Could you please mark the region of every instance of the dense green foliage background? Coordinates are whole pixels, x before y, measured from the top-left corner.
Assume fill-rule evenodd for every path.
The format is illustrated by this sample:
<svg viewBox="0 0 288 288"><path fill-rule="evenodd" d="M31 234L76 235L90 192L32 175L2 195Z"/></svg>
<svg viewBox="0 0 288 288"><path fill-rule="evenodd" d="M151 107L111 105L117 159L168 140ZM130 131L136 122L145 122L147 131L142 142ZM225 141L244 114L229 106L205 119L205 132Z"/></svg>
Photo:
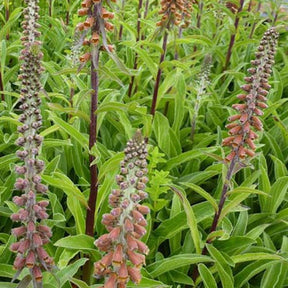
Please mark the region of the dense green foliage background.
<svg viewBox="0 0 288 288"><path fill-rule="evenodd" d="M153 122L149 112L162 44L161 35L154 24L159 20L157 0L150 2L147 18L141 21L143 39L136 44L137 1L126 1L123 11L121 2L113 6L115 17L115 33L109 33L109 42L113 44L122 65L117 64L103 51L100 61L100 87L98 117L98 143L91 151L96 157L99 170L99 192L96 207L95 237L105 233L100 217L109 210L107 197L115 183L125 144L139 126L149 141L149 199L147 203L151 209L148 232L144 238L150 249L146 267L142 270L144 278L138 287L183 287L187 285L201 287L251 287L272 288L288 287L288 205L287 201L288 173L287 169L288 157L288 36L284 13L280 13L276 24L280 27L280 38L268 101L269 107L263 115L264 130L257 145L257 155L246 168L237 173L217 231L213 236L217 239L208 246L209 256L200 256L223 185L226 169L221 160L225 154L221 145L222 138L228 136L225 127L227 117L233 113L231 105L236 102L249 63L264 32L270 26L279 7L273 4L266 17L246 9L240 14L240 23L228 71L222 72L230 38L233 32L235 15L220 1L205 1L200 28L196 27L198 5L194 5L190 27L184 30L182 39L177 38L177 29L170 31L167 55L162 65L163 72L156 115ZM54 1L40 1L41 27L44 56L42 82L46 92L42 96L43 127L40 134L45 137L41 157L47 165L42 179L49 185L50 217L47 223L53 230L53 237L47 249L54 258L58 268L53 275L45 273L44 288L64 287L99 287L94 278L94 285L89 286L81 280L81 268L89 257L96 262L101 256L93 244L94 238L85 235L85 218L89 187L88 138L90 91L89 67L85 66L79 73L75 60L82 53L72 48L75 41L74 30L80 19L76 14L81 1ZM14 143L17 138L19 85L18 74L21 30L20 26L23 1L16 0L9 4L10 18L5 20L6 1L0 5L0 58L4 100L0 105L0 287L18 287L9 283L15 272L12 268L14 255L8 248L15 240L11 233L12 223L9 217L18 207L11 201L16 177L14 172L16 147ZM194 141L190 139L191 125L203 59L209 53L213 61L207 93L201 100ZM131 75L135 75L136 93L129 99L127 93ZM197 263L200 274L195 283L191 280L191 272ZM136 51L138 55L138 70L132 70ZM170 189L171 185L180 189L182 198ZM122 40L117 39L120 25L124 27ZM256 26L252 39L248 38L255 22ZM173 60L176 49L180 59ZM19 279L25 276L24 270Z"/></svg>

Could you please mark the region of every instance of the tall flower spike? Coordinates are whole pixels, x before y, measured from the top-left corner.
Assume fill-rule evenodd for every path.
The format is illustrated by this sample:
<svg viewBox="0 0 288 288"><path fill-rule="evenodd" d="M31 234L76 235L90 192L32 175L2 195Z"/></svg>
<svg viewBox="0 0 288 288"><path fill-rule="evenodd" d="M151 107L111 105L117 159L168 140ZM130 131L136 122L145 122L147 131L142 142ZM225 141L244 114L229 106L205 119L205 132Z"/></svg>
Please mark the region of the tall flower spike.
<svg viewBox="0 0 288 288"><path fill-rule="evenodd" d="M253 67L248 70L250 76L244 78L247 84L246 84L241 87L244 93L237 96L244 104L234 104L232 107L239 113L228 118L231 123L226 126L229 130L230 137L224 139L222 145L225 146L230 146L232 149L231 153L226 157L227 163L236 157L237 160L244 159L245 157L254 155L255 147L254 141L257 136L254 130L258 131L262 130L262 123L258 116L263 115L262 109L267 108L266 97L270 88L268 80L272 72L272 66L274 63L274 57L276 49L278 34L274 28L270 28L265 33L255 54L256 59L251 61Z"/></svg>
<svg viewBox="0 0 288 288"><path fill-rule="evenodd" d="M17 152L17 155L23 162L22 166L16 166L15 171L21 176L16 180L15 189L22 192L22 196L15 196L13 200L15 204L21 207L17 213L12 214L11 219L17 222L21 222L22 226L13 229L11 233L18 238L18 242L11 245L11 250L18 253L14 263L14 268L20 272L24 267L29 268L35 287L37 282L42 282L42 274L41 269L49 270L52 268L53 262L42 246L47 243L52 235L50 228L37 222L49 217L45 210L49 203L47 200L36 202L36 193L46 194L47 187L41 183L40 173L44 168L44 162L38 159L39 150L42 142L42 138L37 132L42 123L41 113L39 107L41 103L39 92L41 89L40 77L42 70L41 64L42 52L40 51L41 43L36 39L41 35L38 31L39 25L37 22L39 18L38 10L39 12L38 0L24 0L27 6L24 10L24 20L22 24L23 30L22 43L24 48L21 52L21 59L23 63L21 67L21 73L19 77L22 81L21 95L20 100L22 113L18 119L23 124L17 130L22 134L18 139L16 144L21 147Z"/></svg>
<svg viewBox="0 0 288 288"><path fill-rule="evenodd" d="M192 4L195 2L192 0L161 0L160 5L161 3L161 8L159 12L162 16L161 20L157 23L157 26L169 27L171 23L172 24L179 25L181 24L181 27L186 28L191 22L190 20L191 16Z"/></svg>
<svg viewBox="0 0 288 288"><path fill-rule="evenodd" d="M99 49L109 52L113 52L114 50L113 46L107 44L106 33L105 31L114 31L114 25L109 21L114 18L114 14L106 10L103 6L103 0L83 0L81 4L82 8L78 10L78 15L87 17L85 21L77 25L77 29L80 31L85 31L85 36L88 31L91 27L93 31L89 37L83 41L83 46L88 46L93 45L94 47L99 45ZM92 58L89 52L80 57L80 61L85 63ZM116 0L112 0L112 2L116 2Z"/></svg>
<svg viewBox="0 0 288 288"><path fill-rule="evenodd" d="M106 252L105 256L99 261L95 263L95 276L98 278L105 277L105 282L104 287L125 287L129 279L135 283L139 283L141 279L141 274L140 272L141 266L145 264L145 255L149 254L149 249L140 239L146 232L145 226L148 224L143 216L149 213L149 208L138 203L148 196L144 191L148 178L146 177L147 171L147 164L146 160L147 154L146 145L140 131L137 131L133 139L127 142L127 146L124 151L125 155L124 161L121 162L121 170L120 175L115 176L119 188L112 191L109 197L109 203L113 210L108 214L104 214L102 221L109 233L101 236L94 244L102 251Z"/></svg>

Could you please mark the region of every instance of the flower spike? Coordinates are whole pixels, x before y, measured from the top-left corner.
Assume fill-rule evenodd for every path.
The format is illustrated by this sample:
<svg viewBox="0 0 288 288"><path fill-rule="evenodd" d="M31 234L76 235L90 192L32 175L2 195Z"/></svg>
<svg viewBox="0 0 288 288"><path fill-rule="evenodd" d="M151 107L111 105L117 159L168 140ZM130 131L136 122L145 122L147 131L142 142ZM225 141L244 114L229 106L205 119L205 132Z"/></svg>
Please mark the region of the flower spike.
<svg viewBox="0 0 288 288"><path fill-rule="evenodd" d="M145 226L148 224L143 216L149 213L149 208L138 204L148 196L144 191L148 179L146 176L147 172L147 161L146 163L147 152L146 145L140 131L137 131L133 139L127 142L127 146L124 151L125 155L124 161L121 162L121 173L115 177L119 188L112 191L109 197L109 203L112 208L111 213L103 215L102 221L109 233L103 235L95 241L95 245L102 251L107 253L101 260L95 263L94 272L97 278L105 277L105 282L104 287L125 287L129 279L135 283L139 283L141 279L140 269L145 263L145 257L149 252L148 247L140 239L146 232Z"/></svg>
<svg viewBox="0 0 288 288"><path fill-rule="evenodd" d="M114 13L110 12L103 7L103 0L96 1L88 0L82 0L81 7L78 11L78 15L86 17L85 21L77 25L77 31L84 31L84 37L88 33L88 29L92 29L91 37L90 35L87 39L82 39L82 46L90 46L93 48L97 48L97 50L102 50L111 53L114 51L114 47L112 45L108 45L106 37L106 31L110 32L114 30L114 25L110 22L114 17ZM89 51L87 53L80 57L80 62L86 62L92 59L93 61L93 55L91 55Z"/></svg>
<svg viewBox="0 0 288 288"><path fill-rule="evenodd" d="M254 155L256 147L253 141L258 137L254 130L258 131L262 130L263 125L258 116L263 115L262 109L264 109L268 107L266 103L267 99L266 97L271 86L268 83L268 79L272 72L272 66L274 63L274 56L276 52L276 49L278 34L275 28L270 28L265 33L255 54L256 59L251 61L253 67L247 70L251 76L243 78L247 83L240 88L245 92L236 96L245 103L241 104L234 104L232 107L239 113L231 116L228 119L231 123L226 126L229 130L230 136L224 139L222 145L225 146L230 146L232 149L231 153L225 159L228 163L237 156L237 161Z"/></svg>
<svg viewBox="0 0 288 288"><path fill-rule="evenodd" d="M14 264L14 268L19 272L25 267L29 268L34 283L42 281L42 269L51 270L53 264L53 260L47 253L42 246L48 242L52 235L50 228L38 222L49 217L45 210L49 203L46 199L38 202L36 201L36 193L45 194L48 188L41 183L41 176L39 175L44 168L44 162L38 159L38 156L42 141L42 137L37 133L42 124L42 120L40 109L41 100L39 94L41 89L40 76L43 70L41 66L41 60L43 55L40 49L42 44L37 40L40 35L38 22L39 17L38 10L39 12L38 0L24 0L27 6L24 10L24 21L22 22L23 32L22 43L24 48L21 52L20 58L23 62L21 69L21 74L19 77L22 81L21 95L20 100L22 113L18 119L23 125L18 127L18 132L22 134L15 143L21 148L17 151L17 155L24 163L20 166L16 166L15 171L21 176L16 180L15 189L21 191L23 195L14 197L13 201L17 206L21 207L18 212L11 215L11 219L16 222L21 222L21 226L12 230L12 234L18 238L18 242L12 244L10 249L17 254Z"/></svg>
<svg viewBox="0 0 288 288"><path fill-rule="evenodd" d="M182 29L188 27L191 22L190 20L191 16L192 4L195 2L192 0L163 0L159 3L161 4L161 8L159 12L160 15L162 15L161 19L158 23L157 21L157 26L168 27L170 26L170 24L178 26L181 25Z"/></svg>

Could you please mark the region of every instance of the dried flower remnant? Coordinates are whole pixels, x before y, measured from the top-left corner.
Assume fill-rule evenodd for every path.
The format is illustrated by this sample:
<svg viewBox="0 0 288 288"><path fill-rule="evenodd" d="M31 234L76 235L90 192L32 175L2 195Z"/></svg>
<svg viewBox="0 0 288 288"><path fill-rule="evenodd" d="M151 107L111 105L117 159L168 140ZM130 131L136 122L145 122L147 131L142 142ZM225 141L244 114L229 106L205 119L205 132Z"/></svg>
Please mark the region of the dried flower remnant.
<svg viewBox="0 0 288 288"><path fill-rule="evenodd" d="M39 18L38 10L39 12L38 0L25 0L27 6L24 10L23 32L22 41L24 48L21 52L20 58L23 62L21 69L21 74L19 77L22 81L21 95L20 100L22 113L18 120L24 124L17 129L22 134L15 143L22 148L17 151L17 156L24 162L22 166L16 166L15 170L21 176L16 181L15 186L16 190L22 191L22 195L13 197L13 202L17 205L21 207L18 212L11 215L11 219L17 222L21 222L22 226L13 229L11 233L18 238L18 242L11 245L11 250L18 253L14 263L14 268L20 272L24 267L29 268L35 287L37 282L42 282L42 269L51 270L53 264L53 260L47 253L42 246L47 243L52 235L50 228L37 222L47 218L46 208L49 204L48 200L36 201L36 192L43 194L47 191L47 187L41 183L41 176L39 175L44 168L44 162L38 159L39 150L42 142L42 138L37 132L42 123L41 113L39 107L41 103L39 92L41 89L40 77L42 70L41 63L42 53L40 49L41 42L36 39L41 35L38 31L39 25L37 21Z"/></svg>
<svg viewBox="0 0 288 288"><path fill-rule="evenodd" d="M116 178L119 188L112 191L109 197L109 203L112 208L111 213L103 215L102 221L109 233L101 236L95 243L98 248L106 253L101 260L95 263L95 274L97 278L105 277L105 282L104 287L125 287L129 279L135 283L139 283L141 279L141 274L140 272L141 266L145 264L145 255L149 254L149 249L140 239L146 232L145 226L148 224L143 216L149 213L149 208L138 203L148 197L144 190L148 179L146 175L148 171L146 159L147 155L146 145L140 131L137 131L133 139L127 142L127 146L124 151L125 155L124 161L121 162L121 173Z"/></svg>
<svg viewBox="0 0 288 288"><path fill-rule="evenodd" d="M258 137L255 131L262 131L262 124L259 116L263 115L262 109L267 108L266 97L270 88L268 80L272 72L272 66L274 63L274 58L278 36L278 34L274 28L271 29L267 30L262 39L256 53L256 59L251 61L253 67L248 70L250 76L245 78L246 84L241 87L245 94L239 94L237 97L245 103L241 104L234 104L233 107L239 114L234 115L229 118L230 123L226 126L229 130L230 137L223 140L223 146L230 146L233 150L226 158L227 163L234 158L243 159L248 156L253 156L256 148L254 142L254 140Z"/></svg>

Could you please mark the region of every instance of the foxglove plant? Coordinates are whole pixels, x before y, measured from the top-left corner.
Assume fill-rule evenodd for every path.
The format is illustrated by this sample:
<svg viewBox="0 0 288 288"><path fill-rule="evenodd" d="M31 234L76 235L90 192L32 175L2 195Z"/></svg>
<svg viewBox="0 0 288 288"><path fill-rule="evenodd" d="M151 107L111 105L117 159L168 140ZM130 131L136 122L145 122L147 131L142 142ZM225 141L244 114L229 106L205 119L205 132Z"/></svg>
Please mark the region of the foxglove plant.
<svg viewBox="0 0 288 288"><path fill-rule="evenodd" d="M210 232L214 232L216 230L218 223L226 198L232 176L243 165L243 161L248 157L254 157L256 147L253 141L258 137L256 131L261 131L263 126L259 116L263 115L262 109L268 108L266 103L268 92L271 87L268 83L268 79L272 72L272 66L274 63L274 57L276 50L278 36L278 32L274 28L270 28L265 33L255 54L257 59L250 61L253 67L247 70L251 76L245 77L246 84L241 87L244 92L236 97L245 103L235 104L232 106L238 113L229 117L230 123L226 126L229 130L230 136L224 139L222 145L231 147L231 151L225 159L226 162L229 166L225 183L223 187L221 198L218 206L218 210L215 214Z"/></svg>
<svg viewBox="0 0 288 288"><path fill-rule="evenodd" d="M155 114L157 102L158 94L159 87L162 73L162 69L160 67L161 63L164 61L166 53L167 47L168 36L168 32L174 25L179 26L179 25L183 28L189 27L190 21L190 17L192 8L193 0L163 0L159 3L161 4L161 8L159 12L162 16L160 21L155 24L163 29L164 29L164 34L163 38L162 51L160 58L159 66L154 87L152 103L150 112L153 117Z"/></svg>
<svg viewBox="0 0 288 288"><path fill-rule="evenodd" d="M229 146L232 150L225 159L228 169L217 210L214 215L213 221L210 230L210 234L216 231L219 221L227 196L233 175L242 167L246 167L244 161L254 156L256 147L253 141L258 137L256 131L262 131L262 123L258 116L264 115L262 109L268 108L266 103L268 92L271 87L268 83L268 79L272 72L272 66L274 63L274 56L276 52L276 48L278 36L278 32L274 28L270 28L265 33L262 38L256 53L255 52L256 59L251 61L253 67L247 70L251 76L245 77L246 84L241 87L244 92L236 97L245 103L235 104L232 106L238 113L228 118L230 123L226 126L229 130L230 136L223 140L222 146ZM198 268L194 269L192 277L195 281L199 274ZM207 245L202 250L203 255L207 255ZM208 238L205 243L211 243L214 238Z"/></svg>
<svg viewBox="0 0 288 288"><path fill-rule="evenodd" d="M42 52L40 51L41 43L38 39L40 35L38 21L39 17L38 10L39 12L38 0L25 0L27 6L24 10L24 21L22 22L23 32L22 41L24 48L21 52L20 58L23 62L21 69L21 74L19 78L22 80L21 96L20 98L22 114L20 115L19 120L22 124L17 130L22 134L18 139L16 144L21 147L17 152L17 155L23 162L22 166L16 166L15 170L21 176L16 181L15 188L23 193L21 196L15 196L12 201L17 205L21 207L18 212L11 215L11 220L18 222L22 222L21 226L12 230L12 234L18 238L18 242L11 245L11 250L18 254L14 262L14 268L20 273L26 266L30 271L35 288L41 286L42 278L42 270L51 270L54 262L42 246L48 242L52 235L50 228L39 222L49 217L45 209L49 203L47 200L37 201L36 196L37 193L44 194L47 192L47 187L41 183L41 178L40 174L44 168L44 162L38 158L39 151L42 141L42 137L37 133L42 124L42 119L40 109L41 100L39 94L41 89L40 76L43 70L41 64Z"/></svg>
<svg viewBox="0 0 288 288"><path fill-rule="evenodd" d="M91 60L91 87L93 92L91 94L90 128L89 139L89 149L92 149L96 142L97 138L97 117L96 113L98 106L98 100L99 78L98 72L99 60L99 54L100 50L105 50L108 52L113 52L113 47L107 44L106 31L111 31L115 28L109 21L114 18L114 14L106 10L103 6L103 0L84 0L81 4L82 8L78 10L79 16L85 16L87 19L76 26L79 31L84 31L84 35L88 34L89 29L91 32L90 37L85 39L83 42L83 46L87 47L87 52L79 58L83 64L90 60ZM86 224L86 234L92 236L94 233L94 220L95 208L98 190L98 170L97 165L93 164L95 157L91 154L89 158L90 166L90 171L91 185L89 199L88 203L89 207L87 211Z"/></svg>
<svg viewBox="0 0 288 288"><path fill-rule="evenodd" d="M128 142L124 151L125 155L124 161L121 162L121 173L115 177L119 188L112 191L109 197L109 203L112 208L111 213L103 215L102 221L109 233L103 235L94 243L100 250L106 253L101 260L95 263L95 276L98 278L105 277L105 282L103 287L108 288L125 288L129 279L138 285L141 279L141 266L145 264L145 255L149 254L149 249L140 239L146 232L145 226L148 224L143 216L149 213L149 208L138 203L148 197L144 190L148 179L145 175L148 173L146 160L147 154L146 144L142 136L140 131L137 131L133 139Z"/></svg>

